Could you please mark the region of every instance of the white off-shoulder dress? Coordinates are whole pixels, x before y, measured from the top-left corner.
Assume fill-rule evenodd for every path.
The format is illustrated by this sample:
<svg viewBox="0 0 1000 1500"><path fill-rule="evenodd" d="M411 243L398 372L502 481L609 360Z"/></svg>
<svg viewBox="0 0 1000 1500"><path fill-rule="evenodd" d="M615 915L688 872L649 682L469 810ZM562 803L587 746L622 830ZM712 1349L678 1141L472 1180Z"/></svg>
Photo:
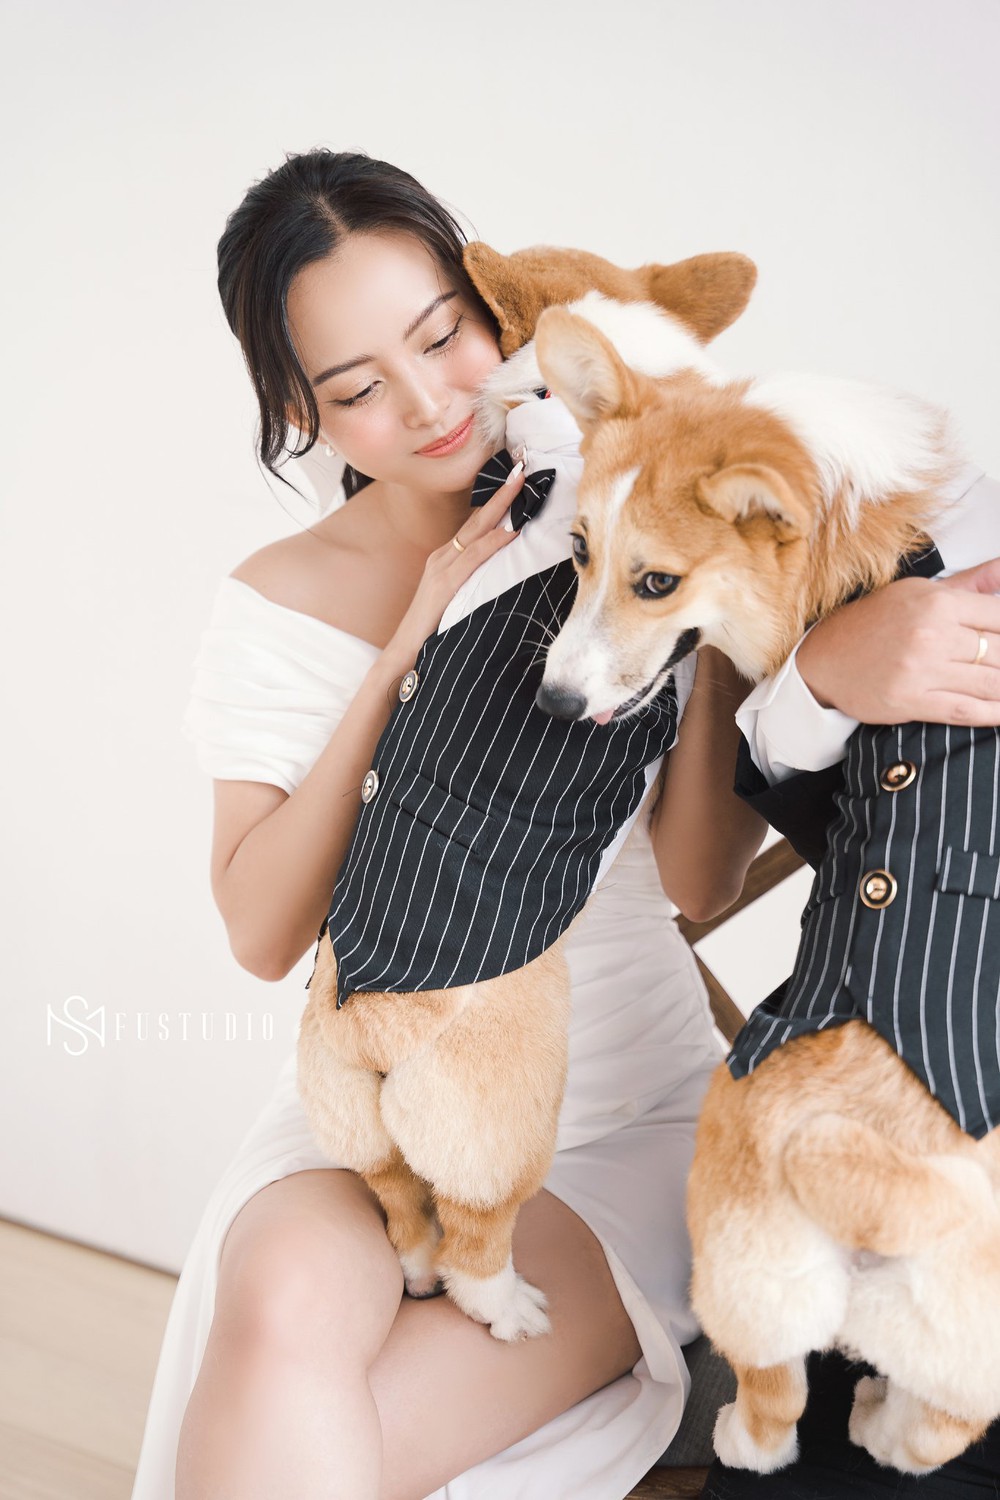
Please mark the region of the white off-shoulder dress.
<svg viewBox="0 0 1000 1500"><path fill-rule="evenodd" d="M569 1066L555 1158L545 1186L574 1210L598 1236L643 1350L635 1369L503 1452L450 1481L429 1500L621 1500L666 1449L677 1428L689 1383L680 1347L699 1334L687 1297L689 1254L683 1199L697 1115L710 1072L720 1059L704 987L661 887L643 815L639 817L565 943L573 987ZM200 765L215 778L265 781L292 793L318 757L378 653L370 644L324 622L272 602L238 579L222 579L198 658L182 731L196 744ZM295 1172L332 1165L315 1143L297 1097L294 1052L278 1076L272 1097L245 1137L209 1200L182 1270L161 1348L132 1500L173 1500L176 1451L182 1417L199 1369L213 1315L219 1254L227 1230L240 1209L264 1186Z"/></svg>

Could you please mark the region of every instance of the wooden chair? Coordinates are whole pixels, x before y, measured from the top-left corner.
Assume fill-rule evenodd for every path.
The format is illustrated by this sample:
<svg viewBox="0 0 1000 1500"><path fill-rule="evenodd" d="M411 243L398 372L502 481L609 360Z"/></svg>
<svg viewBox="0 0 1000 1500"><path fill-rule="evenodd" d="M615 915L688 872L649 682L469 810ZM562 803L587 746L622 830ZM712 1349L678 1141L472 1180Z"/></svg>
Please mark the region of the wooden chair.
<svg viewBox="0 0 1000 1500"><path fill-rule="evenodd" d="M720 1385L732 1380L705 1340L701 1339L684 1351L693 1378L684 1425L662 1459L630 1493L626 1500L698 1500L706 1482L711 1448L711 1434L719 1404L732 1397L726 1393L719 1397ZM701 924L679 916L676 923L687 941L693 945L775 887L804 865L804 861L783 838L760 854L751 865L741 896L723 914ZM695 958L708 991L713 1017L727 1043L731 1043L744 1024L745 1016L696 951ZM671 1453L676 1455L677 1463L671 1465Z"/></svg>

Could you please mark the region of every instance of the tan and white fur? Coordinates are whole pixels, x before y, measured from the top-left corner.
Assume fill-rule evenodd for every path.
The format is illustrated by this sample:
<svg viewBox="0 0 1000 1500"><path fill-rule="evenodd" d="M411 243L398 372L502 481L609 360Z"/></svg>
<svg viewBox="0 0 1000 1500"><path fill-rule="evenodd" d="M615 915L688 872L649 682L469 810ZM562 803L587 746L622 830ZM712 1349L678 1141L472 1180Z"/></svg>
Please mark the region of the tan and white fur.
<svg viewBox="0 0 1000 1500"><path fill-rule="evenodd" d="M505 1341L543 1333L549 1328L544 1293L516 1275L510 1248L518 1207L541 1188L551 1164L566 1072L570 985L561 939L523 969L473 986L421 993L357 993L336 1009L336 959L327 936L320 943L298 1042L299 1089L315 1135L333 1161L362 1175L381 1202L411 1296L433 1296L441 1283L460 1308ZM740 255L708 255L680 263L625 271L582 251L539 249L504 256L480 243L466 248L465 264L478 290L498 318L502 352L510 356L485 385L478 406L479 421L501 446L505 415L539 384L529 340L542 307L596 296L608 328L616 317L630 333L620 341L628 358L640 359L643 343L661 350L657 369L674 368L675 358L662 347L681 337L699 346L742 312L756 279L753 264ZM687 321L682 327L667 310L672 308Z"/></svg>
<svg viewBox="0 0 1000 1500"><path fill-rule="evenodd" d="M882 1463L920 1474L961 1453L1000 1412L1000 1142L996 1131L979 1141L964 1133L876 1031L856 1020L785 1044L739 1082L720 1064L701 1114L688 1205L694 1255L693 1302L704 1328L738 1373L738 1398L719 1413L714 1442L725 1464L769 1472L796 1458L796 1424L806 1401L805 1355L837 1345L882 1372L856 1386L849 1436ZM627 712L660 689L677 652L707 641L723 650L749 679L760 679L785 659L811 620L819 619L859 587L883 584L941 509L943 489L957 462L945 417L912 397L859 384L797 375L738 381L704 369L702 351L693 348L690 369L658 382L628 369L608 342L582 320L556 308L540 318L535 347L546 382L568 404L583 433L584 470L578 492L577 595L571 614L549 650L539 699L569 718Z"/></svg>

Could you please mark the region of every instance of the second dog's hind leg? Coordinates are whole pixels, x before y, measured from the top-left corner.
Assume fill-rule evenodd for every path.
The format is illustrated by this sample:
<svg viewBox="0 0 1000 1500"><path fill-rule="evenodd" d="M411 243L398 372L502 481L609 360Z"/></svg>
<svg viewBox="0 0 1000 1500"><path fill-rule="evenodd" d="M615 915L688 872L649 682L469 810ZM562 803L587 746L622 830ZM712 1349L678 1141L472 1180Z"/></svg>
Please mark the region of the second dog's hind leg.
<svg viewBox="0 0 1000 1500"><path fill-rule="evenodd" d="M770 1473L793 1462L798 1454L797 1423L806 1405L807 1387L804 1358L765 1368L734 1364L738 1385L736 1401L721 1408L716 1421L714 1436L715 1451L727 1467L755 1470L760 1473Z"/></svg>
<svg viewBox="0 0 1000 1500"><path fill-rule="evenodd" d="M962 1453L985 1432L987 1424L965 1421L932 1406L883 1377L863 1377L857 1383L849 1424L849 1435L852 1442L868 1451L877 1462L916 1475L927 1473Z"/></svg>

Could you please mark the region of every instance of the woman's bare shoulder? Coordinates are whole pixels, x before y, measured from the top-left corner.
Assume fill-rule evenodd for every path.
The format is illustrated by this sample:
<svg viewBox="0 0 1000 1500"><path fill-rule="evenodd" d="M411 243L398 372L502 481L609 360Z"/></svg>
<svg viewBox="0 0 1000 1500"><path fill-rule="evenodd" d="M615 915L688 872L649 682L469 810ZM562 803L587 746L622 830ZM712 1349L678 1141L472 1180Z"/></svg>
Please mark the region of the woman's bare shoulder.
<svg viewBox="0 0 1000 1500"><path fill-rule="evenodd" d="M358 605L363 599L364 591L358 584L359 572L363 577L367 572L352 533L353 528L338 521L339 512L334 512L316 526L266 545L253 553L231 571L229 576L245 583L271 602L348 631L358 631Z"/></svg>

